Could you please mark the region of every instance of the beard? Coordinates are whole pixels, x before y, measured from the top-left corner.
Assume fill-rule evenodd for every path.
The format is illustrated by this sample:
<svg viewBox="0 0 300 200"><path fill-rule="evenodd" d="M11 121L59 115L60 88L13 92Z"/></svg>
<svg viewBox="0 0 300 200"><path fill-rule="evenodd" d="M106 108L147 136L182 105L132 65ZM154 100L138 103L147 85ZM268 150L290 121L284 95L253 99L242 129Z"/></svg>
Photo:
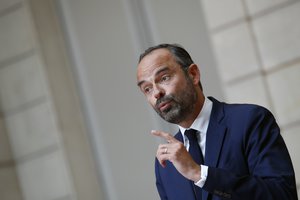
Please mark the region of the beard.
<svg viewBox="0 0 300 200"><path fill-rule="evenodd" d="M195 87L192 82L188 77L186 83L187 83L186 87L182 89L175 94L172 94L164 96L157 100L156 104L154 108L154 109L159 115L161 117L165 120L171 123L178 124L184 120L189 114L191 114L194 109L198 96ZM159 105L165 102L170 102L170 106L166 109L162 111L159 109Z"/></svg>

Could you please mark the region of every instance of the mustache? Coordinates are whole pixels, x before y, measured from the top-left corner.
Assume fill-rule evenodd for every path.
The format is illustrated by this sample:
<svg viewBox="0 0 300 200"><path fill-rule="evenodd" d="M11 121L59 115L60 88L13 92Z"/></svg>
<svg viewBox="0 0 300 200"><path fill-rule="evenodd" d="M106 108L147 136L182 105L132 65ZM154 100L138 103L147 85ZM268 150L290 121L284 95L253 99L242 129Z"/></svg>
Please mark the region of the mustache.
<svg viewBox="0 0 300 200"><path fill-rule="evenodd" d="M168 101L174 101L175 99L173 95L169 95L162 97L156 101L155 107L158 108L160 104Z"/></svg>

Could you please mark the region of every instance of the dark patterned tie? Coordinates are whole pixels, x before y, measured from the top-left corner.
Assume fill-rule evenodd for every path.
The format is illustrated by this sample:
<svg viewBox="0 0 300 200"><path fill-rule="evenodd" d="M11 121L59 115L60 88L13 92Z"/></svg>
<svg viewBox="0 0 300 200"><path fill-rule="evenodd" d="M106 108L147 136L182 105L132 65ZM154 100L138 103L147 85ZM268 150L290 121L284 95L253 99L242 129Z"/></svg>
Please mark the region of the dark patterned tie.
<svg viewBox="0 0 300 200"><path fill-rule="evenodd" d="M203 158L203 156L198 142L197 135L197 130L191 129L185 131L185 135L186 135L189 141L189 152L195 162L200 165L204 163ZM202 189L201 189L192 182L193 187L196 197L197 200L201 200L202 198Z"/></svg>

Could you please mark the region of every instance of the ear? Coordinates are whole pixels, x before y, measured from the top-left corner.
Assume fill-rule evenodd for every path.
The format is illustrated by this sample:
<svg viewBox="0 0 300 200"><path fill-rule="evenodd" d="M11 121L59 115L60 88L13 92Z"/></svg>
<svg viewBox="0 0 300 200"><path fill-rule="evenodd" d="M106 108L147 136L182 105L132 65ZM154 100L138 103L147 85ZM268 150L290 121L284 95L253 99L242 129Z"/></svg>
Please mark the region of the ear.
<svg viewBox="0 0 300 200"><path fill-rule="evenodd" d="M188 74L193 82L195 84L193 85L198 85L200 80L200 72L198 66L195 64L191 64L188 69Z"/></svg>

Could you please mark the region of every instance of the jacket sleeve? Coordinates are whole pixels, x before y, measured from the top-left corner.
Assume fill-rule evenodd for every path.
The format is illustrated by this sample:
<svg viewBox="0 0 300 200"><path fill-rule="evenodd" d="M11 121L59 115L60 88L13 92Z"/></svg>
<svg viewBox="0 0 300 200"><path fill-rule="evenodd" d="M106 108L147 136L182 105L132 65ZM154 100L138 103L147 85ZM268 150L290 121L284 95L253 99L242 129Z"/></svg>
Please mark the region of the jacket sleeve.
<svg viewBox="0 0 300 200"><path fill-rule="evenodd" d="M157 190L159 194L161 200L168 200L164 187L162 183L159 171L159 163L156 157L155 162L155 170L156 180L156 184Z"/></svg>
<svg viewBox="0 0 300 200"><path fill-rule="evenodd" d="M242 140L244 158L247 163L249 173L240 175L231 170L220 167L209 167L207 179L203 189L223 199L242 200L294 200L298 199L297 194L294 171L290 157L286 146L280 134L279 128L272 114L267 109L260 109L259 112L253 112L249 118L248 116L248 122L244 129L243 142Z"/></svg>

